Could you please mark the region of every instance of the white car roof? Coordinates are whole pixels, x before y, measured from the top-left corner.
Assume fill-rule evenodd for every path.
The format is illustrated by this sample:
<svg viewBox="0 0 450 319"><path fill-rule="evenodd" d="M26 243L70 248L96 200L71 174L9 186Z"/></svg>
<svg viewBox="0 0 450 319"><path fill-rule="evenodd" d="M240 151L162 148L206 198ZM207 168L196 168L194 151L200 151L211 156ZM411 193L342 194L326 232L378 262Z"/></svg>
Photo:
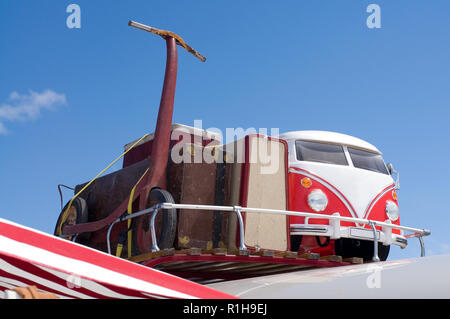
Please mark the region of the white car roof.
<svg viewBox="0 0 450 319"><path fill-rule="evenodd" d="M373 263L325 268L320 268L309 270L303 270L276 275L272 275L207 284L208 287L245 299L375 299L379 298L386 299L407 298L411 299L430 298L450 298L448 269L450 265L450 255L435 255L435 256L404 259ZM415 285L410 285L413 280Z"/></svg>
<svg viewBox="0 0 450 319"><path fill-rule="evenodd" d="M373 145L361 139L348 135L340 133L325 131L294 131L281 134L278 136L282 139L289 140L302 140L320 142L330 143L344 145L366 150L377 153L381 154L381 152Z"/></svg>

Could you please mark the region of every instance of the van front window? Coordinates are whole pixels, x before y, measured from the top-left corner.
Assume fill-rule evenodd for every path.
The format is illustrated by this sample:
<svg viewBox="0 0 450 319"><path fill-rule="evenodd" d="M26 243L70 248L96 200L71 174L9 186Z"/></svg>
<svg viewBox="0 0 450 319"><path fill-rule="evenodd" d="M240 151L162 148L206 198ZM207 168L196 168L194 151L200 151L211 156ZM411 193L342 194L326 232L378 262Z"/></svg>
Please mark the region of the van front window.
<svg viewBox="0 0 450 319"><path fill-rule="evenodd" d="M379 154L348 147L349 154L353 163L354 167L373 171L385 174L389 174L383 159L381 155Z"/></svg>
<svg viewBox="0 0 450 319"><path fill-rule="evenodd" d="M298 140L295 145L296 145L296 153L298 161L307 161L324 163L342 165L348 165L348 163L342 146L338 145L315 142L304 141Z"/></svg>

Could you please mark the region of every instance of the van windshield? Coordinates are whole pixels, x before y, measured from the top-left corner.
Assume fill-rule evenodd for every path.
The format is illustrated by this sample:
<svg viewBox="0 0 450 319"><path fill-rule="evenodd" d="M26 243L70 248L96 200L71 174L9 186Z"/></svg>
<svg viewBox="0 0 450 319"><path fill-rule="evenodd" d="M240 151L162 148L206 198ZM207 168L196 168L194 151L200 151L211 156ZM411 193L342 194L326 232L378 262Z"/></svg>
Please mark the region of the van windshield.
<svg viewBox="0 0 450 319"><path fill-rule="evenodd" d="M329 144L316 142L303 141L299 140L296 143L296 151L297 159L301 161L307 161L324 163L340 165L348 165L348 163L344 151L343 147L340 145Z"/></svg>
<svg viewBox="0 0 450 319"><path fill-rule="evenodd" d="M370 152L356 149L354 148L348 147L349 154L353 163L354 167L373 171L389 175L386 166L382 157L380 154Z"/></svg>

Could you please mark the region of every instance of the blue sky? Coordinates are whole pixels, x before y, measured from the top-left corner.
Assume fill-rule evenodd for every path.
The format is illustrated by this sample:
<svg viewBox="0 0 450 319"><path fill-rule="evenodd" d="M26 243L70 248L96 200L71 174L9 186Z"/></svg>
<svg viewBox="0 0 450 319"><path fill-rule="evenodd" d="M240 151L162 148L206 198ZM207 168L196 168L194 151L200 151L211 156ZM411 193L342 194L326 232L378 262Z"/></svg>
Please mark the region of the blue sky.
<svg viewBox="0 0 450 319"><path fill-rule="evenodd" d="M450 253L450 239L447 235L450 218L448 206L450 173L448 167L449 149L450 53L450 3L446 1L351 1L136 1L50 1L2 0L0 4L0 107L25 105L31 101L40 107L32 110L24 108L14 114L0 116L0 217L51 233L60 210L57 184L75 185L90 179L122 152L123 145L154 129L161 90L165 59L164 41L126 26L129 19L176 32L208 59L205 64L179 49L179 69L173 122L193 125L194 120L201 119L204 127L280 128L280 132L311 129L335 131L359 137L377 146L384 154L385 161L394 163L401 175L400 206L402 224L432 229L432 236L425 239L429 254ZM381 29L369 29L366 25L367 5L377 3L381 9ZM66 7L74 2L81 7L81 29L68 29ZM407 249L392 248L391 258L412 257L419 255L418 243L413 239Z"/></svg>

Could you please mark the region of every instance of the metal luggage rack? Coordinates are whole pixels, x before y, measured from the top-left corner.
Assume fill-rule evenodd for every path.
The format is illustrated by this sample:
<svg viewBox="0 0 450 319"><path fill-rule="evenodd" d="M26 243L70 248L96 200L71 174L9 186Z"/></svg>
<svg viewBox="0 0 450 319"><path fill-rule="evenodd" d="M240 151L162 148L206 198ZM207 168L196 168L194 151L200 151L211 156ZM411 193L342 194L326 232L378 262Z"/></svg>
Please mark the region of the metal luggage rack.
<svg viewBox="0 0 450 319"><path fill-rule="evenodd" d="M164 209L187 209L213 212L214 211L234 212L236 214L239 226L239 251L247 251L245 240L244 224L242 216L242 212L271 214L306 217L320 219L328 219L331 227L332 236L331 237L335 239L340 238L340 225L341 221L369 225L373 231L374 253L373 261L380 261L378 254L378 239L376 226L380 227L391 236L393 229L410 232L411 233L403 236L406 238L418 238L421 249L421 257L425 257L425 248L423 238L432 234L429 230L396 225L389 223L377 221L341 216L337 213L330 215L324 215L315 213L301 212L282 210L244 207L236 206L225 206L203 205L165 203L159 203L150 208L127 215L125 215L115 220L109 227L107 233L107 245L108 253L111 254L110 234L112 229L115 224L145 215L152 214L150 222L152 241L152 253L161 251L157 243L155 224L155 219L158 213Z"/></svg>

